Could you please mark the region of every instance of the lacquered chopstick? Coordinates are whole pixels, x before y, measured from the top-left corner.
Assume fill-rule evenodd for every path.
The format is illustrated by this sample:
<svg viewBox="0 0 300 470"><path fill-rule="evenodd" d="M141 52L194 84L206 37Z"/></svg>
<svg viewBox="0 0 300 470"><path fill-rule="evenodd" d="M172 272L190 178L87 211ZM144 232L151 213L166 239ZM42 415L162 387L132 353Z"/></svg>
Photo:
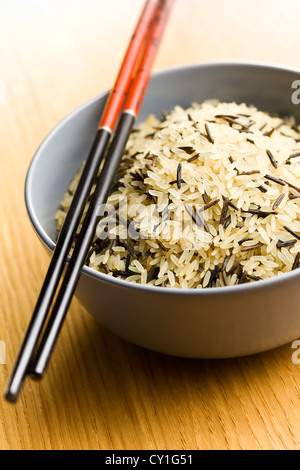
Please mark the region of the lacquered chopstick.
<svg viewBox="0 0 300 470"><path fill-rule="evenodd" d="M31 368L31 375L35 378L42 378L63 323L78 282L81 272L95 234L97 225L105 209L105 205L129 136L134 125L150 79L151 70L174 0L165 0L153 26L153 34L146 48L144 56L130 88L117 129L102 170L85 219L71 258L48 323Z"/></svg>
<svg viewBox="0 0 300 470"><path fill-rule="evenodd" d="M45 279L43 284L28 328L5 393L6 400L14 403L18 397L22 383L28 370L28 368L52 303L72 244L73 238L81 219L90 192L121 110L127 92L132 79L133 74L137 67L155 16L160 6L160 0L147 0L127 49L115 83L107 100L95 137L76 191L55 247Z"/></svg>

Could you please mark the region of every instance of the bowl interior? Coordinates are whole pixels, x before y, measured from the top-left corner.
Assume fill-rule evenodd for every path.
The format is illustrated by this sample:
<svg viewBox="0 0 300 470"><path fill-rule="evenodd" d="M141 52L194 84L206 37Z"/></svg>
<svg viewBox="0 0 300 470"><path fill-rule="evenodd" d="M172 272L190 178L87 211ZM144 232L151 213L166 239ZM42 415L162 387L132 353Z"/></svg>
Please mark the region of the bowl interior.
<svg viewBox="0 0 300 470"><path fill-rule="evenodd" d="M263 111L285 115L294 115L297 121L300 122L300 105L296 106L292 101L292 83L299 78L299 72L274 66L251 64L235 64L221 63L189 66L165 71L154 74L144 100L139 117L139 122L152 113L159 116L162 110L170 111L176 105L187 107L193 102L201 102L208 99L216 99L227 101L245 102L256 106ZM62 121L49 135L40 146L33 159L27 177L25 189L26 204L30 218L37 233L48 248L53 249L56 230L53 216L59 207L61 199L83 160L87 157L93 137L97 128L106 99L108 93L104 93L85 104Z"/></svg>

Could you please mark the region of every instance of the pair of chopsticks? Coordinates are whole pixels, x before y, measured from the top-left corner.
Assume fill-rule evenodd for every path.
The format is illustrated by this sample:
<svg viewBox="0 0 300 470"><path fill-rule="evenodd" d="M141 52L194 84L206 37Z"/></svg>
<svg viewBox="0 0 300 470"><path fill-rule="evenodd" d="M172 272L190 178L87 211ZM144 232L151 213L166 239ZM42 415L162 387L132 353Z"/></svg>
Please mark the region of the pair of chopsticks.
<svg viewBox="0 0 300 470"><path fill-rule="evenodd" d="M151 75L151 71L168 19L174 0L147 0L127 50L114 86L107 100L97 132L70 207L53 253L47 273L28 328L5 393L5 398L12 403L17 401L24 379L28 374L33 378L41 378L45 371L74 293L100 218L104 215L105 205L130 134L137 118ZM103 166L90 204L63 279L61 280L68 256L88 198L102 162Z"/></svg>

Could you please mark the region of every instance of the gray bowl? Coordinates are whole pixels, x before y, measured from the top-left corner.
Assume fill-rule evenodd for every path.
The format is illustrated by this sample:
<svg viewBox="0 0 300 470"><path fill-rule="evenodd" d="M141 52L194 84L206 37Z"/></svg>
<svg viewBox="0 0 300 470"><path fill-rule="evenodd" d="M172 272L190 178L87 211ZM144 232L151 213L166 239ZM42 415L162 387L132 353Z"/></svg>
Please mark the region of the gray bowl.
<svg viewBox="0 0 300 470"><path fill-rule="evenodd" d="M111 278L85 267L75 294L83 306L103 325L128 341L151 350L176 356L195 358L225 358L242 356L262 352L288 343L300 337L300 270L267 281L232 287L209 289L199 291L146 287ZM187 107L194 101L200 102L212 98L253 104L268 112L295 116L300 123L300 107L292 103L292 83L299 78L300 71L274 66L245 63L217 63L182 67L153 74L138 120L144 119L150 113L160 114L162 110L170 110L177 104ZM103 93L80 107L60 123L43 142L34 156L27 175L25 193L29 217L37 234L50 252L54 248L55 232L54 215L69 184L77 171L82 160L86 158L100 118L107 94Z"/></svg>

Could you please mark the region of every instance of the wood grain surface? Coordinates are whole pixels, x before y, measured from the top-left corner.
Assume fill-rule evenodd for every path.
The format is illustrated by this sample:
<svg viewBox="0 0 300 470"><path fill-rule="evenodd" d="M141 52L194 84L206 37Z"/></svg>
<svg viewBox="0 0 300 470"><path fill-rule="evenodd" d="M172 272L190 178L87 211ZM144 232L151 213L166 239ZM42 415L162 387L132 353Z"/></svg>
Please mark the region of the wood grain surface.
<svg viewBox="0 0 300 470"><path fill-rule="evenodd" d="M292 345L252 357L221 361L189 360L169 357L144 350L127 343L95 323L89 314L74 299L46 376L40 384L27 380L17 405L6 404L2 394L31 315L49 260L27 217L23 194L25 176L33 154L45 136L64 116L83 103L112 85L130 36L143 5L143 0L0 0L0 136L0 207L2 219L0 241L0 335L2 354L5 345L5 364L0 364L0 450L89 449L122 450L275 449L298 449L300 444L300 367L292 363ZM155 70L185 64L226 60L241 60L277 63L300 68L299 39L300 0L209 0L177 0L170 22L155 64Z"/></svg>

